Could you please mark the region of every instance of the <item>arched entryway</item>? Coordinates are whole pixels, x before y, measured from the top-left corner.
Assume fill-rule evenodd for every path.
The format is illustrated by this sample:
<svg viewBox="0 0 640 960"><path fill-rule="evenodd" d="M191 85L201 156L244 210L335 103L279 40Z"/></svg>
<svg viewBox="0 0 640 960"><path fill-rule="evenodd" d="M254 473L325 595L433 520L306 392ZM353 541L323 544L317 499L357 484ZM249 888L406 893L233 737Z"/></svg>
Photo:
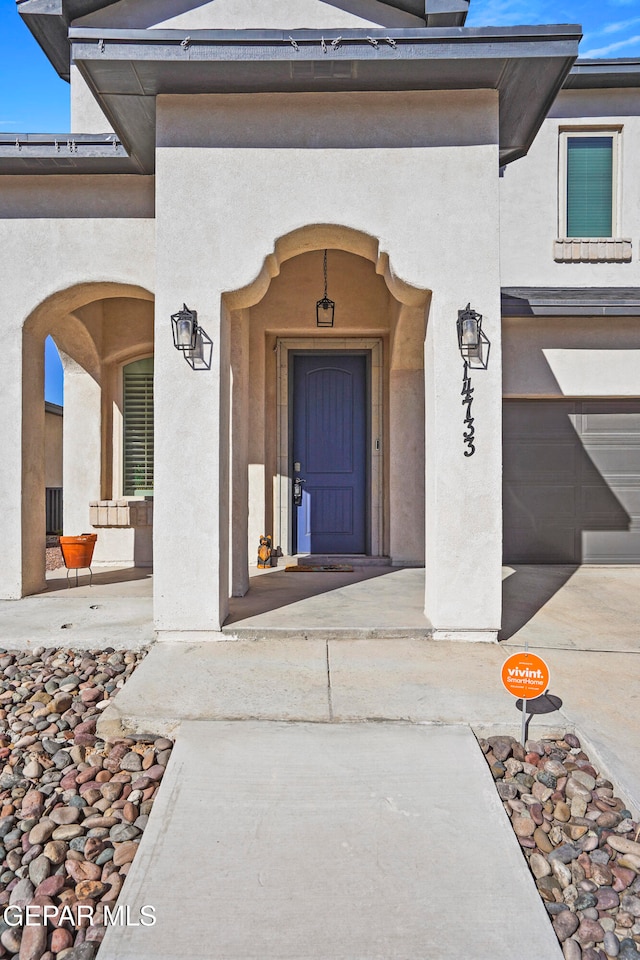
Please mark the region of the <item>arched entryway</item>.
<svg viewBox="0 0 640 960"><path fill-rule="evenodd" d="M316 469L304 494L308 506L315 495L316 517L327 502L330 536L307 537L308 553L358 554L399 566L421 566L424 562L424 486L425 482L424 343L430 294L397 280L373 237L337 226L311 226L280 239L253 284L225 297L229 327L231 379L231 594L242 597L249 587L249 569L254 566L260 533L269 533L286 554L304 553L305 539L300 536L300 522L307 523L311 511L295 505L293 485L295 477ZM333 327L317 326L316 303L324 293L323 258L327 249L328 295L336 303ZM321 441L333 421L341 432L345 416L350 428L341 434L341 460L334 468L319 463L337 445ZM361 380L355 408L339 406L337 381L342 374L352 383ZM352 488L345 493L345 468L361 457L362 468ZM309 372L325 385L325 394L305 394ZM341 537L360 524L360 537ZM313 453L305 459L295 451L304 447ZM314 432L299 441L301 430Z"/></svg>
<svg viewBox="0 0 640 960"><path fill-rule="evenodd" d="M44 372L44 341L49 334L54 339L63 361L65 390L63 444L64 532L74 534L90 531L99 518L89 505L116 500L125 494L123 474L123 368L134 359L153 357L153 295L143 288L121 283L81 283L47 297L24 321L22 343L22 511L19 573L14 590L17 596L38 592L45 586ZM141 533L113 517L102 525L95 557L96 563L133 564L142 558L151 561L151 529Z"/></svg>

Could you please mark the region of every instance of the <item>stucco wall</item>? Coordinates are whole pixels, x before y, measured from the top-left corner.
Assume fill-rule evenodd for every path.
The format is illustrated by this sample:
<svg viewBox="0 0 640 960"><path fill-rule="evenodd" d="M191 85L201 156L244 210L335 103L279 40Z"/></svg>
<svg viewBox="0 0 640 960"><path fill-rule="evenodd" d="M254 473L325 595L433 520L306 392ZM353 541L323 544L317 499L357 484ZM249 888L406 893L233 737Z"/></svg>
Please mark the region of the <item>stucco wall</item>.
<svg viewBox="0 0 640 960"><path fill-rule="evenodd" d="M92 26L142 28L153 27L167 29L242 29L351 28L365 26L406 27L425 25L423 20L375 0L273 0L262 0L252 3L247 0L214 0L186 3L175 0L120 0L120 2L89 16L76 20L75 24Z"/></svg>
<svg viewBox="0 0 640 960"><path fill-rule="evenodd" d="M350 248L344 227L381 267L388 253L393 275L420 291L432 291L425 368L427 612L439 631L496 630L500 617L501 516L500 511L500 444L501 388L498 251L497 95L492 91L439 93L158 97L157 209L158 269L156 354L156 414L164 433L156 439L156 491L155 530L156 624L160 630L215 630L225 617L229 523L228 462L228 317L221 305L223 294L242 290L256 280L280 237L300 237L284 244L288 256L324 246ZM490 371L477 373L474 406L478 443L475 457L464 458L461 395L462 366L455 334L456 313L470 300L482 312L494 349ZM167 319L185 300L198 314L215 347L212 371L193 373L173 349ZM198 478L198 497L184 498L195 474ZM175 443L179 435L182 455L176 462Z"/></svg>
<svg viewBox="0 0 640 960"><path fill-rule="evenodd" d="M640 178L636 175L640 151L640 89L613 90L566 90L559 95L527 156L509 165L500 181L501 209L501 257L503 286L640 286ZM553 242L559 235L559 133L561 129L584 129L591 127L621 127L618 188L619 224L617 234L620 238L630 238L633 244L632 261L625 263L558 263L553 259Z"/></svg>
<svg viewBox="0 0 640 960"><path fill-rule="evenodd" d="M112 132L113 129L76 66L72 62L70 77L71 111L71 132L78 133L103 133Z"/></svg>
<svg viewBox="0 0 640 960"><path fill-rule="evenodd" d="M60 348L89 363L95 348L88 334L76 338L82 327L72 316L74 310L102 296L124 295L125 289L149 298L154 282L154 226L146 178L72 177L4 177L0 183L0 242L3 252L3 282L0 288L0 327L3 339L0 384L0 403L12 414L0 423L0 445L6 452L0 477L0 498L3 504L2 529L4 542L13 545L5 554L0 574L0 596L10 599L42 588L44 580L44 408L43 401L44 338L51 332ZM58 335L67 329L71 342L63 343Z"/></svg>
<svg viewBox="0 0 640 960"><path fill-rule="evenodd" d="M503 321L503 370L505 396L539 397L640 396L640 327L637 318L514 318Z"/></svg>
<svg viewBox="0 0 640 960"><path fill-rule="evenodd" d="M62 411L53 410L46 406L45 411L45 487L61 487L63 483L63 418Z"/></svg>

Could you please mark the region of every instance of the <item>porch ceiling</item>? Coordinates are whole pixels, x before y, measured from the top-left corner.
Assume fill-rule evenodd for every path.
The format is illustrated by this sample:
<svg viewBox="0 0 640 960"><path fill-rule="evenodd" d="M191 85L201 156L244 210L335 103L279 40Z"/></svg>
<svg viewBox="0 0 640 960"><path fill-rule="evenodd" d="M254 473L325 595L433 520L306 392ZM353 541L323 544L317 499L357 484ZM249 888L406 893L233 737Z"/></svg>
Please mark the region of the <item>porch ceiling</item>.
<svg viewBox="0 0 640 960"><path fill-rule="evenodd" d="M506 28L324 31L322 36L316 31L195 31L189 36L177 30L100 30L78 27L69 29L73 58L126 148L145 172L153 172L155 156L155 97L160 94L190 94L244 92L363 91L496 89L500 99L500 159L503 165L525 154L576 58L582 29L575 25Z"/></svg>

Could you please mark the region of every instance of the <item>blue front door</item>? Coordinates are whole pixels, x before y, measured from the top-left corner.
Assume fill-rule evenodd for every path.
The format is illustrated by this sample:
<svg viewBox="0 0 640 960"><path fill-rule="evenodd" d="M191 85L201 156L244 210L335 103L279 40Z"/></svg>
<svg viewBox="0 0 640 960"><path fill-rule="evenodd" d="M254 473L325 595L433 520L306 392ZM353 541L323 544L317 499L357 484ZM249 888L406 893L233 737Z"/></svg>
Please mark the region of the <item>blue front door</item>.
<svg viewBox="0 0 640 960"><path fill-rule="evenodd" d="M295 506L295 542L298 553L360 554L366 552L367 424L367 368L365 355L331 353L322 355L298 355L293 357L293 476L303 480L301 503Z"/></svg>

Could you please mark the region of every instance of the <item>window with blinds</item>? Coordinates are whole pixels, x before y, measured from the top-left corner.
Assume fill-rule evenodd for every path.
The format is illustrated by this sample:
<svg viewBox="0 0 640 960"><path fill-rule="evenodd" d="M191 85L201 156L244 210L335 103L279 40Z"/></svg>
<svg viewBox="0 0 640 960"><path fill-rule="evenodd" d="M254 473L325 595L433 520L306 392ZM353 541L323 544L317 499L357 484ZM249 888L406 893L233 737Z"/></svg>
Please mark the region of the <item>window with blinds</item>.
<svg viewBox="0 0 640 960"><path fill-rule="evenodd" d="M614 167L613 163L614 139L612 135L604 136L594 135L590 136L568 136L566 146L566 236L581 238L609 238L613 236L613 208L614 196L613 181Z"/></svg>
<svg viewBox="0 0 640 960"><path fill-rule="evenodd" d="M154 440L153 359L149 358L128 364L123 369L123 438L124 448L123 455L124 467L123 492L125 496L140 496L153 494Z"/></svg>

